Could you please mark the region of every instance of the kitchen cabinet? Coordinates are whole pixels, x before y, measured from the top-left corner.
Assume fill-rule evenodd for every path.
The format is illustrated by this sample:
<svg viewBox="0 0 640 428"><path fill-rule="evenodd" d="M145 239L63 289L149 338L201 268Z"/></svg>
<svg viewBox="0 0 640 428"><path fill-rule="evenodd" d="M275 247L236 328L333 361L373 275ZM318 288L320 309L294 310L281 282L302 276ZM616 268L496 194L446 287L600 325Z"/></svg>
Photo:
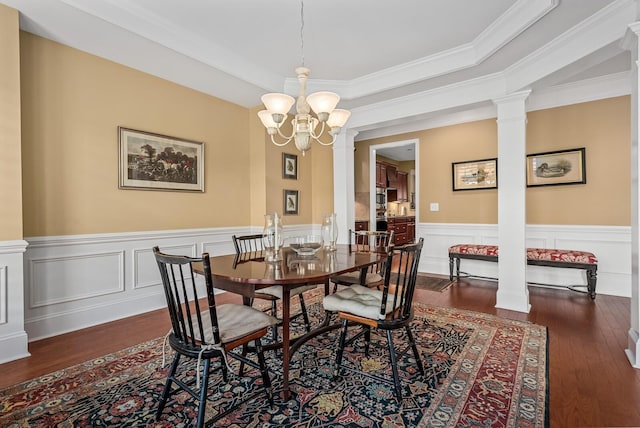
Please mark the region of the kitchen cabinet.
<svg viewBox="0 0 640 428"><path fill-rule="evenodd" d="M364 231L369 230L369 222L367 221L356 221L355 224L355 231Z"/></svg>
<svg viewBox="0 0 640 428"><path fill-rule="evenodd" d="M415 242L415 216L400 216L398 217L392 217L388 218L388 231L394 231L394 245L397 246Z"/></svg>
<svg viewBox="0 0 640 428"><path fill-rule="evenodd" d="M408 241L407 233L408 219L407 217L389 217L388 220L388 231L394 231L394 245L398 246L406 244Z"/></svg>
<svg viewBox="0 0 640 428"><path fill-rule="evenodd" d="M411 243L415 242L415 217L408 217L407 230L407 243Z"/></svg>
<svg viewBox="0 0 640 428"><path fill-rule="evenodd" d="M402 202L408 202L408 172L397 171L397 187L396 185L397 192L397 201Z"/></svg>
<svg viewBox="0 0 640 428"><path fill-rule="evenodd" d="M386 164L384 164L380 162L376 162L376 187L381 188L386 188L387 186L387 177Z"/></svg>
<svg viewBox="0 0 640 428"><path fill-rule="evenodd" d="M395 189L397 188L397 170L396 166L388 164L387 166L386 164L387 187Z"/></svg>

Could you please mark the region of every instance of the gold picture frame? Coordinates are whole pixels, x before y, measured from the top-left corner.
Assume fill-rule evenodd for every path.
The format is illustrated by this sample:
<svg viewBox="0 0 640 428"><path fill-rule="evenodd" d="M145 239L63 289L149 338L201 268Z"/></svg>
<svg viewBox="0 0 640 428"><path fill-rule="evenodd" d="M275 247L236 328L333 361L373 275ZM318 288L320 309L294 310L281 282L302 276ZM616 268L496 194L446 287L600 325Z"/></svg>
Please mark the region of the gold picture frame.
<svg viewBox="0 0 640 428"><path fill-rule="evenodd" d="M204 192L204 143L122 127L118 127L119 163L119 189Z"/></svg>

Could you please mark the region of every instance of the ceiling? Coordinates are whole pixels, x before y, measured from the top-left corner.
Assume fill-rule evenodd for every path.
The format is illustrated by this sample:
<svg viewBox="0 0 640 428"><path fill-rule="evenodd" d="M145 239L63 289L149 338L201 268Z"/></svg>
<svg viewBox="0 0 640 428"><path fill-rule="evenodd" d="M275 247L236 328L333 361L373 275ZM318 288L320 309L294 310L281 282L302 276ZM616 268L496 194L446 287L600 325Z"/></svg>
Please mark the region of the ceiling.
<svg viewBox="0 0 640 428"><path fill-rule="evenodd" d="M293 69L303 63L312 69L307 91L330 90L342 95L340 107L352 110L351 126L366 136L371 130L489 105L494 94L530 89L543 92L558 85L626 72L630 69L630 54L620 46L628 24L637 20L637 0L403 0L394 2L379 0L308 0L304 2L289 0L135 0L0 0L5 4L20 11L20 25L23 30L160 77L246 107L259 106L262 93L284 91L296 96L298 88ZM430 107L406 107L421 93L431 101L452 88L459 90L448 95L455 103L441 102ZM501 79L492 95L474 97L474 82L482 81L485 87L496 75Z"/></svg>

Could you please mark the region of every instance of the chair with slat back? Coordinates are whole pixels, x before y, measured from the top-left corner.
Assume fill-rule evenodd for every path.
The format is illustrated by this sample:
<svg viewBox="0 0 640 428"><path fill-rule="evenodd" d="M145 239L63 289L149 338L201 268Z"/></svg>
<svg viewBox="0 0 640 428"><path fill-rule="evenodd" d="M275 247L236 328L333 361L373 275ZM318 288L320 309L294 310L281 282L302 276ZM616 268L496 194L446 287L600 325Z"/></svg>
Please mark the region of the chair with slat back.
<svg viewBox="0 0 640 428"><path fill-rule="evenodd" d="M262 239L262 235L258 234L250 235L232 236L237 258L246 258L248 254L252 258L257 259L264 250ZM273 286L264 288L255 293L255 298L263 300L267 300L271 302L271 315L277 318L277 301L282 299L283 294L281 286ZM291 319L302 317L307 332L309 332L311 327L303 295L304 292L316 288L318 284L313 284L295 288L291 290L291 296L298 296L300 307L300 313L292 315ZM278 336L277 325L274 325L272 329L273 340L277 342Z"/></svg>
<svg viewBox="0 0 640 428"><path fill-rule="evenodd" d="M407 351L411 346L420 375L425 376L424 367L410 325L414 315L413 308L413 299L420 256L423 244L423 237L417 243L389 250L384 271L384 286L382 290L373 289L356 284L324 297L323 306L326 311L337 312L338 318L342 320L342 326L336 358L334 376L338 378L344 369L354 371L377 380L394 384L397 400L402 403L402 390L396 360L396 354L403 356L408 355ZM346 347L352 344L360 337L364 338L364 352L367 357L369 353L371 327L375 329L386 331L388 349L393 380L381 376L377 376L368 371L361 370L352 363L343 363L342 359ZM408 340L408 347L400 351L395 349L392 332L399 329L404 329ZM347 340L348 326L360 325L363 329Z"/></svg>
<svg viewBox="0 0 640 428"><path fill-rule="evenodd" d="M175 353L156 414L156 419L160 418L168 398L180 390L186 391L198 401L198 408L196 426L201 428L204 424L210 370L214 368L211 363L211 359L219 359L223 381L228 382L227 357L231 357L260 370L264 389L271 405L273 405L273 396L270 377L267 370L260 340L277 321L274 317L248 306L237 304L216 305L209 255L205 252L201 258L163 254L157 246L152 249L160 272L172 328L167 340ZM197 361L197 387L190 385L185 372L192 370L193 366L179 368L182 356ZM257 355L257 362L230 350L250 342ZM206 291L198 287L192 267L192 263L202 263L205 279ZM202 378L200 381L201 365L202 360ZM223 415L216 415L214 419L218 419Z"/></svg>
<svg viewBox="0 0 640 428"><path fill-rule="evenodd" d="M394 231L389 232L385 231L355 231L350 229L348 237L349 251L358 253L387 253L393 244ZM350 286L354 284L365 285L369 287L380 287L383 283L382 273L384 268L385 260L383 257L381 261L370 266L364 271L353 272L332 277L330 281L334 283L333 293L337 291L338 285Z"/></svg>

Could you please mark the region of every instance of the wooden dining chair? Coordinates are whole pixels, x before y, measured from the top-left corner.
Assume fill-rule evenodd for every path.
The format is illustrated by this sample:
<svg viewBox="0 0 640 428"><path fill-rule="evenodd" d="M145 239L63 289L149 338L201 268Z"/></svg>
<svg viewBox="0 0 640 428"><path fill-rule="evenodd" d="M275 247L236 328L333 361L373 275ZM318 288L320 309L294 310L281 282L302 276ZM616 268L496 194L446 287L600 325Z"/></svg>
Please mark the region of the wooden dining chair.
<svg viewBox="0 0 640 428"><path fill-rule="evenodd" d="M262 241L262 235L258 234L250 235L232 236L233 241L236 252L236 256L241 257L246 256L249 252L251 257L255 253L259 253L264 251L264 247ZM254 298L269 301L271 302L271 315L279 319L279 325L281 325L281 318L278 318L277 311L277 304L278 300L282 300L283 295L282 286L270 286L272 287L263 288L256 292ZM298 296L300 307L300 312L291 316L291 320L302 316L306 331L309 332L311 328L303 293L316 288L319 284L313 284L295 288L291 290L291 297ZM277 342L278 338L277 324L272 329L273 340ZM251 302L253 305L253 298Z"/></svg>
<svg viewBox="0 0 640 428"><path fill-rule="evenodd" d="M383 382L388 382L394 385L397 401L402 402L402 390L396 360L397 355L405 356L410 346L420 374L425 375L424 367L410 326L414 313L412 306L420 256L423 244L423 237L418 243L388 250L384 273L384 286L382 290L374 289L356 284L324 297L323 306L326 311L335 312L342 322L342 326L336 358L334 373L335 378L339 378L343 370L350 370ZM364 338L364 353L368 358L372 328L386 332L387 343L393 380L360 369L351 363L343 364L343 355L345 348L353 343L360 337ZM409 345L405 350L397 351L393 341L393 330L404 329ZM362 329L347 340L348 326L361 325Z"/></svg>
<svg viewBox="0 0 640 428"><path fill-rule="evenodd" d="M349 251L358 253L378 253L383 254L387 253L393 244L394 231L389 232L385 231L355 231L350 229L348 236ZM334 284L333 293L337 291L338 285L350 286L356 284L365 285L369 287L377 288L383 284L383 278L382 274L386 259L382 258L379 262L371 265L364 271L357 271L335 276L330 279Z"/></svg>
<svg viewBox="0 0 640 428"><path fill-rule="evenodd" d="M153 250L161 276L172 328L167 340L175 353L156 414L156 421L160 418L168 398L180 390L185 391L198 401L198 406L196 426L201 428L204 424L208 386L212 359L220 359L219 367L222 371L222 380L228 381L227 357L231 357L260 370L263 386L270 404L273 405L273 394L270 379L265 362L261 340L271 326L278 322L275 318L263 312L248 306L237 304L216 305L209 255L205 252L201 258L163 254L156 245ZM193 262L201 262L203 266L206 290L197 287L192 266ZM188 372L193 370L193 366L179 365L182 356L197 361L196 372L197 380L195 389L190 383ZM250 342L257 355L257 362L231 350L240 346L245 347Z"/></svg>

